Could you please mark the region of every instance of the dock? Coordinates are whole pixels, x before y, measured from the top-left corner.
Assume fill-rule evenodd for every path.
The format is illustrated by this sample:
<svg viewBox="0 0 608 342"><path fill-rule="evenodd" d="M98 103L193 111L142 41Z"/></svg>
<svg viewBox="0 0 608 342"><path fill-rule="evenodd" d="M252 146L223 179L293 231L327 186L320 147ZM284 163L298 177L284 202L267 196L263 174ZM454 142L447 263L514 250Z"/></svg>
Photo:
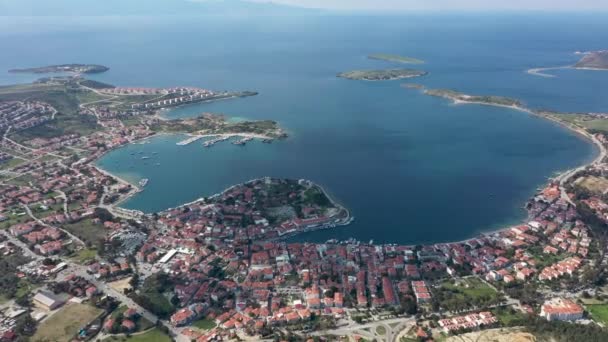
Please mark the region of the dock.
<svg viewBox="0 0 608 342"><path fill-rule="evenodd" d="M248 142L254 139L251 137L247 137L240 139L233 142L232 143L232 144L237 145L243 146L244 145Z"/></svg>
<svg viewBox="0 0 608 342"><path fill-rule="evenodd" d="M233 136L227 135L223 135L218 137L204 142L203 145L205 147L210 147L214 145L219 142L225 141L231 138Z"/></svg>

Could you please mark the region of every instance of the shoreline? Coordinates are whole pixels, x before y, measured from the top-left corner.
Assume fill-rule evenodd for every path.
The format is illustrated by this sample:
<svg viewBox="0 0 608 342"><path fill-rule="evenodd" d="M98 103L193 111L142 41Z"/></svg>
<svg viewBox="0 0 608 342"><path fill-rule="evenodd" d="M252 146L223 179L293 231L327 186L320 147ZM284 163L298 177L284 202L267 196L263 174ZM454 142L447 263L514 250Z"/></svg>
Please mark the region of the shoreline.
<svg viewBox="0 0 608 342"><path fill-rule="evenodd" d="M560 182L560 185L567 181L570 177L578 171L592 165L600 163L608 154L603 144L592 135L581 128L572 125L549 115L544 115L529 108L515 105L504 105L475 101L469 101L457 99L449 97L444 97L456 105L466 105L468 104L489 106L510 109L526 113L558 124L588 141L598 147L599 153L591 162L583 164L577 167L560 172L556 175L549 178ZM287 234L271 239L271 241L278 241L288 239L298 235L321 230L331 229L340 226L348 226L354 219L349 209L334 200L324 187L313 182L328 198L335 207L346 212L346 217L334 224L327 224L316 227L307 228L298 232ZM466 239L458 241L435 242L430 245L443 244L464 243L472 239L481 238L499 234L521 224L528 224L524 219L518 224L510 225L506 227L498 228L491 228L487 231L478 232ZM159 211L159 212L168 211L200 202L206 197L211 198L219 196L235 187L257 180L264 179L265 177L251 179L244 182L232 185L217 193L207 196L203 196L186 203ZM133 196L142 191L139 187L109 172L102 169L95 164L95 167L103 172L103 173L122 180L128 184L139 190L130 194L112 206L125 210L119 204L124 202ZM194 133L164 133L159 133L130 142L131 144L164 135L183 135L192 137L196 136L207 137L219 136L224 134L208 134L198 135ZM105 155L113 150L126 146L126 144L114 148L105 152L97 158L95 162ZM243 133L242 135L236 134L227 134L225 135L239 136L254 135L259 138L259 135ZM404 245L407 246L416 246L417 244ZM149 215L152 213L143 213Z"/></svg>
<svg viewBox="0 0 608 342"><path fill-rule="evenodd" d="M575 68L572 66L568 65L568 66L546 67L535 68L527 69L526 72L527 73L531 75L547 78L556 78L559 76L553 74L545 73L545 71L553 70L568 69Z"/></svg>
<svg viewBox="0 0 608 342"><path fill-rule="evenodd" d="M608 152L606 148L595 136L584 129L571 123L565 122L554 116L522 106L514 105L503 105L494 103L490 103L478 101L469 101L456 98L449 96L440 96L427 94L428 89L424 88L418 88L426 95L430 96L441 97L449 100L455 105L468 105L468 104L489 106L509 109L527 113L533 116L558 124L571 132L575 133L580 137L597 147L599 153L591 161L564 171L556 171L558 173L548 178L554 182L558 182L562 193L562 198L566 195L563 188L563 184L568 181L571 177L579 171L586 169L587 167L599 164L608 156ZM459 241L433 243L433 245L438 244L442 244L463 243L472 239L481 238L499 234L518 226L519 225L512 225L507 227L499 228L477 233L477 234L467 239ZM566 196L566 198L571 205L575 204ZM520 223L526 225L526 219Z"/></svg>
<svg viewBox="0 0 608 342"><path fill-rule="evenodd" d="M320 189L323 194L325 194L334 208L338 209L338 213L345 213L346 217L332 217L333 222L321 224L317 226L312 226L306 227L297 232L289 233L272 238L260 240L256 242L281 241L301 234L319 230L332 229L337 227L346 226L353 222L354 218L351 214L350 210L332 198L324 187L310 180L304 179L307 182ZM273 179L273 177L260 177L232 185L217 193L215 193L209 196L203 196L189 202L181 204L175 207L171 207L157 212L153 212L158 214L182 208L204 202L205 198L210 199L220 196L236 187L243 186L249 183L266 180L267 178ZM146 215L151 215L152 213L143 213Z"/></svg>
<svg viewBox="0 0 608 342"><path fill-rule="evenodd" d="M185 108L189 106L196 106L194 105L209 103L221 101L238 98L242 98L250 96L256 96L259 94L253 95L235 95L218 98L212 99L208 99L179 105L166 108L159 108L157 113L155 114L159 119L167 121L172 120L176 120L165 115L178 108ZM177 119L183 119L182 117Z"/></svg>
<svg viewBox="0 0 608 342"><path fill-rule="evenodd" d="M538 111L518 105L505 105L476 101L468 101L448 96L439 96L449 100L456 105L465 105L469 104L490 106L520 111L558 124L583 138L597 147L599 152L593 160L576 167L563 171L549 179L559 182L560 188L571 177L580 170L584 169L589 166L599 164L608 154L606 148L594 135L579 127ZM272 241L288 239L301 234L343 226L349 225L354 219L349 209L334 200L323 186L310 181L321 190L330 201L333 206L346 213L346 216L333 223L303 229L300 231L284 235L271 239ZM260 138L269 138L262 135L245 133L225 134L167 133L163 132L129 142L131 144L164 135L184 135L192 137L237 136ZM94 167L103 173L133 186L137 191L130 194L111 206L121 209L127 209L118 206L136 194L142 191L139 187L99 167L96 162L106 154L129 144L113 147L99 156L94 162ZM459 241L436 242L430 245L443 244L464 243L469 240L496 235L519 225L518 224L479 232L466 239ZM206 197L211 198L219 196L235 187L266 178L263 177L232 185L219 192ZM205 195L192 201L159 211L159 212L168 211L204 201ZM428 96L427 89L423 89L423 93ZM524 219L520 224L528 224ZM143 213L147 216L152 213Z"/></svg>
<svg viewBox="0 0 608 342"><path fill-rule="evenodd" d="M556 78L559 76L553 74L545 73L545 71L556 70L570 69L575 70L601 71L608 71L608 68L583 67L578 67L575 65L566 65L568 66L546 67L526 69L526 73L532 75L547 78Z"/></svg>

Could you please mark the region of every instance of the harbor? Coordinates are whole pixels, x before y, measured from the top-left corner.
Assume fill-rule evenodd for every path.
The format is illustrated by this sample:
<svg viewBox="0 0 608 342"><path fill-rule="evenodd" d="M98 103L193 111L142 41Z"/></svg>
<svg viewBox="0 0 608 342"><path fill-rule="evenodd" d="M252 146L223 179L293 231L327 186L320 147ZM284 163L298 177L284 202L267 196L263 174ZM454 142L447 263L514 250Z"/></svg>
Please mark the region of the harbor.
<svg viewBox="0 0 608 342"><path fill-rule="evenodd" d="M268 144L272 143L275 139L269 137L263 136L257 136L241 134L221 134L217 135L199 135L191 136L184 140L180 141L175 144L178 146L184 146L189 145L204 138L212 138L205 141L201 144L205 147L211 147L218 143L229 140L235 138L239 138L231 142L234 145L243 146L255 139L259 139L263 143Z"/></svg>

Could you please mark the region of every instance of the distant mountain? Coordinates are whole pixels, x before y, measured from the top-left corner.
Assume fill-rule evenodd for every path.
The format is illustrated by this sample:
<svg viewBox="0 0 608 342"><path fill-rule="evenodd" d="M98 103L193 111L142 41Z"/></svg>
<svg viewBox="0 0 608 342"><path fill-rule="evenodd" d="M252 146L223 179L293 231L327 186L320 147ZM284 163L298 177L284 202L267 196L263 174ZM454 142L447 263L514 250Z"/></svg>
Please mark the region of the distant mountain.
<svg viewBox="0 0 608 342"><path fill-rule="evenodd" d="M608 69L608 49L603 51L595 51L587 53L584 57L580 59L580 61L575 64L575 67L580 68Z"/></svg>
<svg viewBox="0 0 608 342"><path fill-rule="evenodd" d="M0 0L0 15L5 16L96 16L119 15L174 15L187 14L191 15L206 14L214 15L235 14L265 14L272 15L276 14L297 13L316 11L271 3L255 3L242 0L212 0L202 1L174 0Z"/></svg>

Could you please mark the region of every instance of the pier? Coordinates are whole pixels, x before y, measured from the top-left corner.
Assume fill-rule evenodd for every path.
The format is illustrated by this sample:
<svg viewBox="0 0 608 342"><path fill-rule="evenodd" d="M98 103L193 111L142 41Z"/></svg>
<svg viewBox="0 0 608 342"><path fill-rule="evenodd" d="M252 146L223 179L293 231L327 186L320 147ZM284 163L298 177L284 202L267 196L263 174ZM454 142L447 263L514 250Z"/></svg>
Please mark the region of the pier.
<svg viewBox="0 0 608 342"><path fill-rule="evenodd" d="M231 135L223 135L218 137L204 142L203 145L205 147L210 147L214 145L219 142L225 141L231 138L233 136Z"/></svg>

